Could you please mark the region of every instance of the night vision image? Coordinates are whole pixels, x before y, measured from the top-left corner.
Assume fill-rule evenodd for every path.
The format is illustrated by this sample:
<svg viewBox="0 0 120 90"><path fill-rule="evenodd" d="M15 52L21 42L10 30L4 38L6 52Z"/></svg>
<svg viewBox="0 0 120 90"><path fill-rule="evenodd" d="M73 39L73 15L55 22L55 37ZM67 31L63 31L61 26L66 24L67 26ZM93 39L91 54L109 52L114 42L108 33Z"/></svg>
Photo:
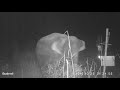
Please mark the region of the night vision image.
<svg viewBox="0 0 120 90"><path fill-rule="evenodd" d="M0 78L120 78L120 55L119 57L120 50L119 46L120 46L119 40L120 18L120 13L116 12L0 12Z"/></svg>

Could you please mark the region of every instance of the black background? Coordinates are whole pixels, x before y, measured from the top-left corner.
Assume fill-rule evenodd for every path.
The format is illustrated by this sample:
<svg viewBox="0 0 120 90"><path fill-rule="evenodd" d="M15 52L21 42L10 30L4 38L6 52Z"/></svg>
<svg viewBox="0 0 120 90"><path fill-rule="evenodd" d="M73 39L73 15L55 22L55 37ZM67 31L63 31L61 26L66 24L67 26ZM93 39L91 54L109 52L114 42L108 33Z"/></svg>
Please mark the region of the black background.
<svg viewBox="0 0 120 90"><path fill-rule="evenodd" d="M80 39L84 40L86 43L86 49L87 49L94 52L95 48L96 50L96 45L97 37L101 35L102 35L103 40L105 40L105 32L106 28L109 28L111 33L109 42L112 44L112 48L119 50L119 34L120 24L119 26L120 20L120 13L118 12L0 12L0 56L7 57L9 57L8 51L9 52L15 51L13 50L18 47L18 49L23 50L24 50L29 47L30 47L34 44L42 37L49 34L56 32L60 33L64 33L66 25L70 25L72 27L70 31L69 30L70 35L72 35L77 37Z"/></svg>

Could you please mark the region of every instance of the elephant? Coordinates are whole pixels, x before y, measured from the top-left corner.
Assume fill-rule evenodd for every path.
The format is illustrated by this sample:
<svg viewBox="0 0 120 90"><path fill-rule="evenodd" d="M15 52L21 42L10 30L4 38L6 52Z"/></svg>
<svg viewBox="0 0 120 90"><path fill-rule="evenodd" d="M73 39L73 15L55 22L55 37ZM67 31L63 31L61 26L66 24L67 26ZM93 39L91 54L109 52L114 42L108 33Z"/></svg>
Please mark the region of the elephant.
<svg viewBox="0 0 120 90"><path fill-rule="evenodd" d="M47 70L47 66L51 64L51 65L54 64L56 65L56 61L57 63L64 55L65 53L67 57L67 52L69 49L68 40L67 35L58 33L54 33L52 34L51 34L40 39L37 44L36 47L36 55L41 68L45 67L44 68L44 70ZM78 52L84 50L85 48L85 42L81 40L79 40L73 36L71 36L70 38L71 44L70 42L71 46L71 50L72 54L76 54L76 56ZM77 60L76 57L75 59Z"/></svg>

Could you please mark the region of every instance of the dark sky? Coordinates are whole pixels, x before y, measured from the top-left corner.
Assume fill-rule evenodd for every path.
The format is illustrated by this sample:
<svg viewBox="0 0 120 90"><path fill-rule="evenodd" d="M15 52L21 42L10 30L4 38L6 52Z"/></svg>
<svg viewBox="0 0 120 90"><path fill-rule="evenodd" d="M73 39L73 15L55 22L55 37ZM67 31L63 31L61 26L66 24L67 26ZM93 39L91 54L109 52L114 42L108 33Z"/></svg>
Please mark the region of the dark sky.
<svg viewBox="0 0 120 90"><path fill-rule="evenodd" d="M112 45L112 47L111 48L119 50L119 43L120 17L120 13L118 12L0 12L0 56L3 57L8 57L12 56L12 53L16 51L20 51L19 52L27 50L31 50L31 48L34 48L38 40L42 37L49 34L56 32L60 33L64 33L66 25L71 25L71 29L73 30L69 31L70 35L78 37L80 39L84 40L86 43L86 51L87 49L90 53L94 54L96 50L96 44L97 36L102 35L104 39L105 37L105 30L107 27L109 28L111 33L110 38L110 42Z"/></svg>

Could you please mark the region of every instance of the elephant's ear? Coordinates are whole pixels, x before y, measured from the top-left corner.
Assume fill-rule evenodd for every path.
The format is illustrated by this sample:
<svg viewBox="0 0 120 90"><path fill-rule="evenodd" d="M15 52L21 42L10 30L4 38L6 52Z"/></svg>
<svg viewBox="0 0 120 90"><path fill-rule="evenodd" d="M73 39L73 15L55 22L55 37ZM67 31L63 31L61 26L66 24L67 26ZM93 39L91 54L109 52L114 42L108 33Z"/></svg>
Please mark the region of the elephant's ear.
<svg viewBox="0 0 120 90"><path fill-rule="evenodd" d="M61 54L60 47L59 49L58 42L54 42L51 47L52 50L57 54Z"/></svg>
<svg viewBox="0 0 120 90"><path fill-rule="evenodd" d="M65 43L66 39L64 39L62 38L61 40L53 42L52 46L51 44L51 49L57 54L62 54L62 51L61 51Z"/></svg>
<svg viewBox="0 0 120 90"><path fill-rule="evenodd" d="M86 47L85 46L85 42L81 40L80 39L81 46L79 50L79 51L83 51Z"/></svg>

